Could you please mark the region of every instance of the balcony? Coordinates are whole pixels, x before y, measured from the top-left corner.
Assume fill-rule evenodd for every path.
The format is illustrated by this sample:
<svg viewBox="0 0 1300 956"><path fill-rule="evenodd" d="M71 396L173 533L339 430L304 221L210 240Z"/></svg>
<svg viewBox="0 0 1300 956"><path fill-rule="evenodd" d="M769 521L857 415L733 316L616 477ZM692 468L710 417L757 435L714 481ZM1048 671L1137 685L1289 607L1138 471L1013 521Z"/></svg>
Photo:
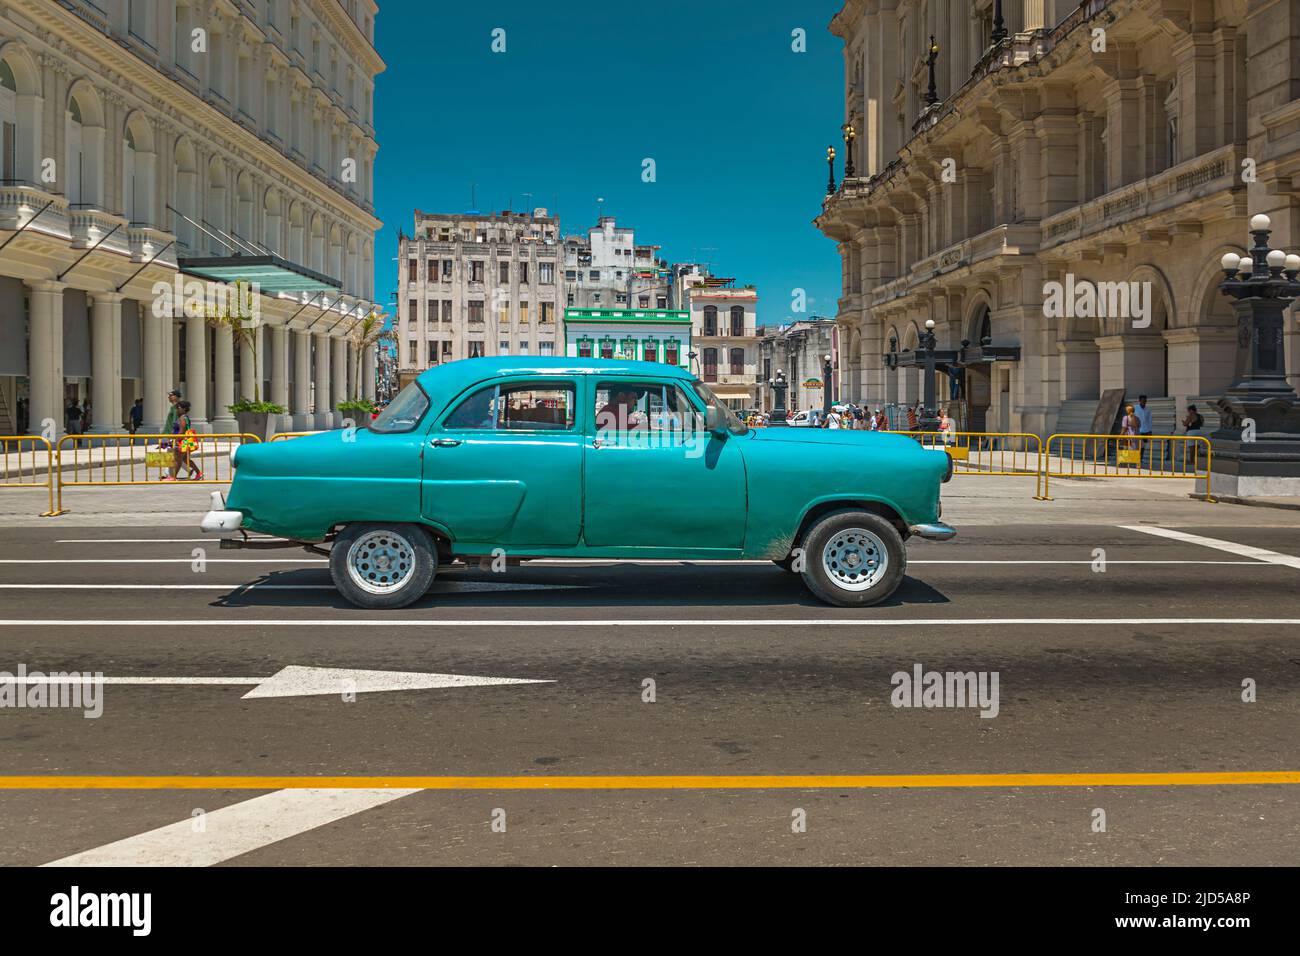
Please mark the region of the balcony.
<svg viewBox="0 0 1300 956"><path fill-rule="evenodd" d="M68 238L68 204L65 198L35 185L17 182L0 182L0 229L15 230L27 225L27 232L36 232Z"/></svg>
<svg viewBox="0 0 1300 956"><path fill-rule="evenodd" d="M68 226L73 248L84 249L94 247L104 251L115 251L129 255L130 249L127 233L128 221L123 217L84 204L69 207Z"/></svg>
<svg viewBox="0 0 1300 956"><path fill-rule="evenodd" d="M127 230L127 239L130 250L131 261L139 264L154 261L176 267L177 246L174 244L175 236L168 232L146 225L133 223Z"/></svg>

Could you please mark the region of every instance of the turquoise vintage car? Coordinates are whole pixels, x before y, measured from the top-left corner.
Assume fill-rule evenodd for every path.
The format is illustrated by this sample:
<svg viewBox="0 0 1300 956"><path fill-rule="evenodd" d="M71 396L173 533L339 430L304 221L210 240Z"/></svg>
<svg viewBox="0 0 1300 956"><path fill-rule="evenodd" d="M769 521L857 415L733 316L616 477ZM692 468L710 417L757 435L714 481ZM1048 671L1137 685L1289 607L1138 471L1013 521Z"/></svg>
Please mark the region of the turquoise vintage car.
<svg viewBox="0 0 1300 956"><path fill-rule="evenodd" d="M956 531L941 522L940 485L952 475L952 459L907 437L875 432L781 428L748 429L690 372L662 363L564 358L499 357L462 360L429 369L405 387L369 426L238 448L232 457L236 473L227 499L214 492L212 509L201 522L204 532L254 531L313 546L328 543L333 583L348 600L367 609L402 607L424 596L440 566L461 558L558 556L609 559L768 559L800 575L814 594L831 604L857 607L878 603L895 591L905 573L907 537L950 539ZM222 546L267 544L243 535Z"/></svg>

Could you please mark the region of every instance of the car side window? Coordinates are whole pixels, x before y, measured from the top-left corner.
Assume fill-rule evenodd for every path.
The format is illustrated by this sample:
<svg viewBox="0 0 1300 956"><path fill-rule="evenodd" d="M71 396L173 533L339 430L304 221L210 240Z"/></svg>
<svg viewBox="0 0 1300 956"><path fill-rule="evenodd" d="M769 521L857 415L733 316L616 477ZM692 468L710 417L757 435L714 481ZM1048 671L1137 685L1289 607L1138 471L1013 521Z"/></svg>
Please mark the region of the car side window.
<svg viewBox="0 0 1300 956"><path fill-rule="evenodd" d="M574 426L575 387L568 383L549 383L521 383L483 388L471 394L444 420L443 429L450 430L567 431Z"/></svg>
<svg viewBox="0 0 1300 956"><path fill-rule="evenodd" d="M697 411L676 384L662 382L601 381L597 385L595 395L595 425L597 433L608 432L679 432L692 430Z"/></svg>

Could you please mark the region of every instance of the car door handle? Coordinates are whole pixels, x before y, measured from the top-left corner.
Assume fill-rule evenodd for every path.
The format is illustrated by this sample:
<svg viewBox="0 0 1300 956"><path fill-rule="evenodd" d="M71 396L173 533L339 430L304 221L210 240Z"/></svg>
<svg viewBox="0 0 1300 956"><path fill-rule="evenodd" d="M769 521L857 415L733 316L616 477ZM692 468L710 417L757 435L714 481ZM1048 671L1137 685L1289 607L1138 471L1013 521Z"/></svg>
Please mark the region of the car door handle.
<svg viewBox="0 0 1300 956"><path fill-rule="evenodd" d="M445 438L439 438L431 441L430 444L434 447L453 447L462 444L461 440Z"/></svg>
<svg viewBox="0 0 1300 956"><path fill-rule="evenodd" d="M592 443L592 448L599 448L603 445L603 440L599 438L593 438Z"/></svg>

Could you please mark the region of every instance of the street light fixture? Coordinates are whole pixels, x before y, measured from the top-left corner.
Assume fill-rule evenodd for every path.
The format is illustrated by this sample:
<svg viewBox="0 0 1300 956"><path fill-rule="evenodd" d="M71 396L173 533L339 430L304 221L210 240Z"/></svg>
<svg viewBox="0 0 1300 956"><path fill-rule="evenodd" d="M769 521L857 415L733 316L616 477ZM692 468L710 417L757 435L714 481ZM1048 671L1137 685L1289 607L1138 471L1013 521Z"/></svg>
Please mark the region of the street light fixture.
<svg viewBox="0 0 1300 956"><path fill-rule="evenodd" d="M927 107L932 106L939 101L936 84L935 65L940 48L933 34L930 38L929 54L927 58L928 74L928 87L925 97Z"/></svg>
<svg viewBox="0 0 1300 956"><path fill-rule="evenodd" d="M846 123L842 126L845 148L845 162L844 175L845 179L854 178L856 174L854 163L854 143L856 136L856 131L852 123Z"/></svg>
<svg viewBox="0 0 1300 956"><path fill-rule="evenodd" d="M927 319L925 323L925 332L920 338L920 344L925 356L924 405L920 426L921 431L937 431L939 426L935 407L936 403L936 356L937 340L934 332L935 324L934 319Z"/></svg>
<svg viewBox="0 0 1300 956"><path fill-rule="evenodd" d="M835 192L834 163L836 152L833 146L828 146L827 150L828 172L827 194L832 196Z"/></svg>
<svg viewBox="0 0 1300 956"><path fill-rule="evenodd" d="M768 385L772 388L774 395L774 406L770 414L769 427L786 427L788 412L786 405L787 383L783 372L778 370L774 378L769 380Z"/></svg>
<svg viewBox="0 0 1300 956"><path fill-rule="evenodd" d="M823 409L823 417L829 416L833 402L832 384L834 372L831 354L825 354L823 362L823 390L824 394Z"/></svg>
<svg viewBox="0 0 1300 956"><path fill-rule="evenodd" d="M1237 318L1240 375L1217 403L1222 426L1212 434L1213 456L1210 493L1238 495L1265 494L1300 494L1300 401L1286 377L1284 339L1286 309L1300 293L1300 256L1268 247L1272 221L1262 213L1251 218L1248 230L1255 241L1246 258L1229 252L1219 262L1225 274L1219 290L1231 298Z"/></svg>

